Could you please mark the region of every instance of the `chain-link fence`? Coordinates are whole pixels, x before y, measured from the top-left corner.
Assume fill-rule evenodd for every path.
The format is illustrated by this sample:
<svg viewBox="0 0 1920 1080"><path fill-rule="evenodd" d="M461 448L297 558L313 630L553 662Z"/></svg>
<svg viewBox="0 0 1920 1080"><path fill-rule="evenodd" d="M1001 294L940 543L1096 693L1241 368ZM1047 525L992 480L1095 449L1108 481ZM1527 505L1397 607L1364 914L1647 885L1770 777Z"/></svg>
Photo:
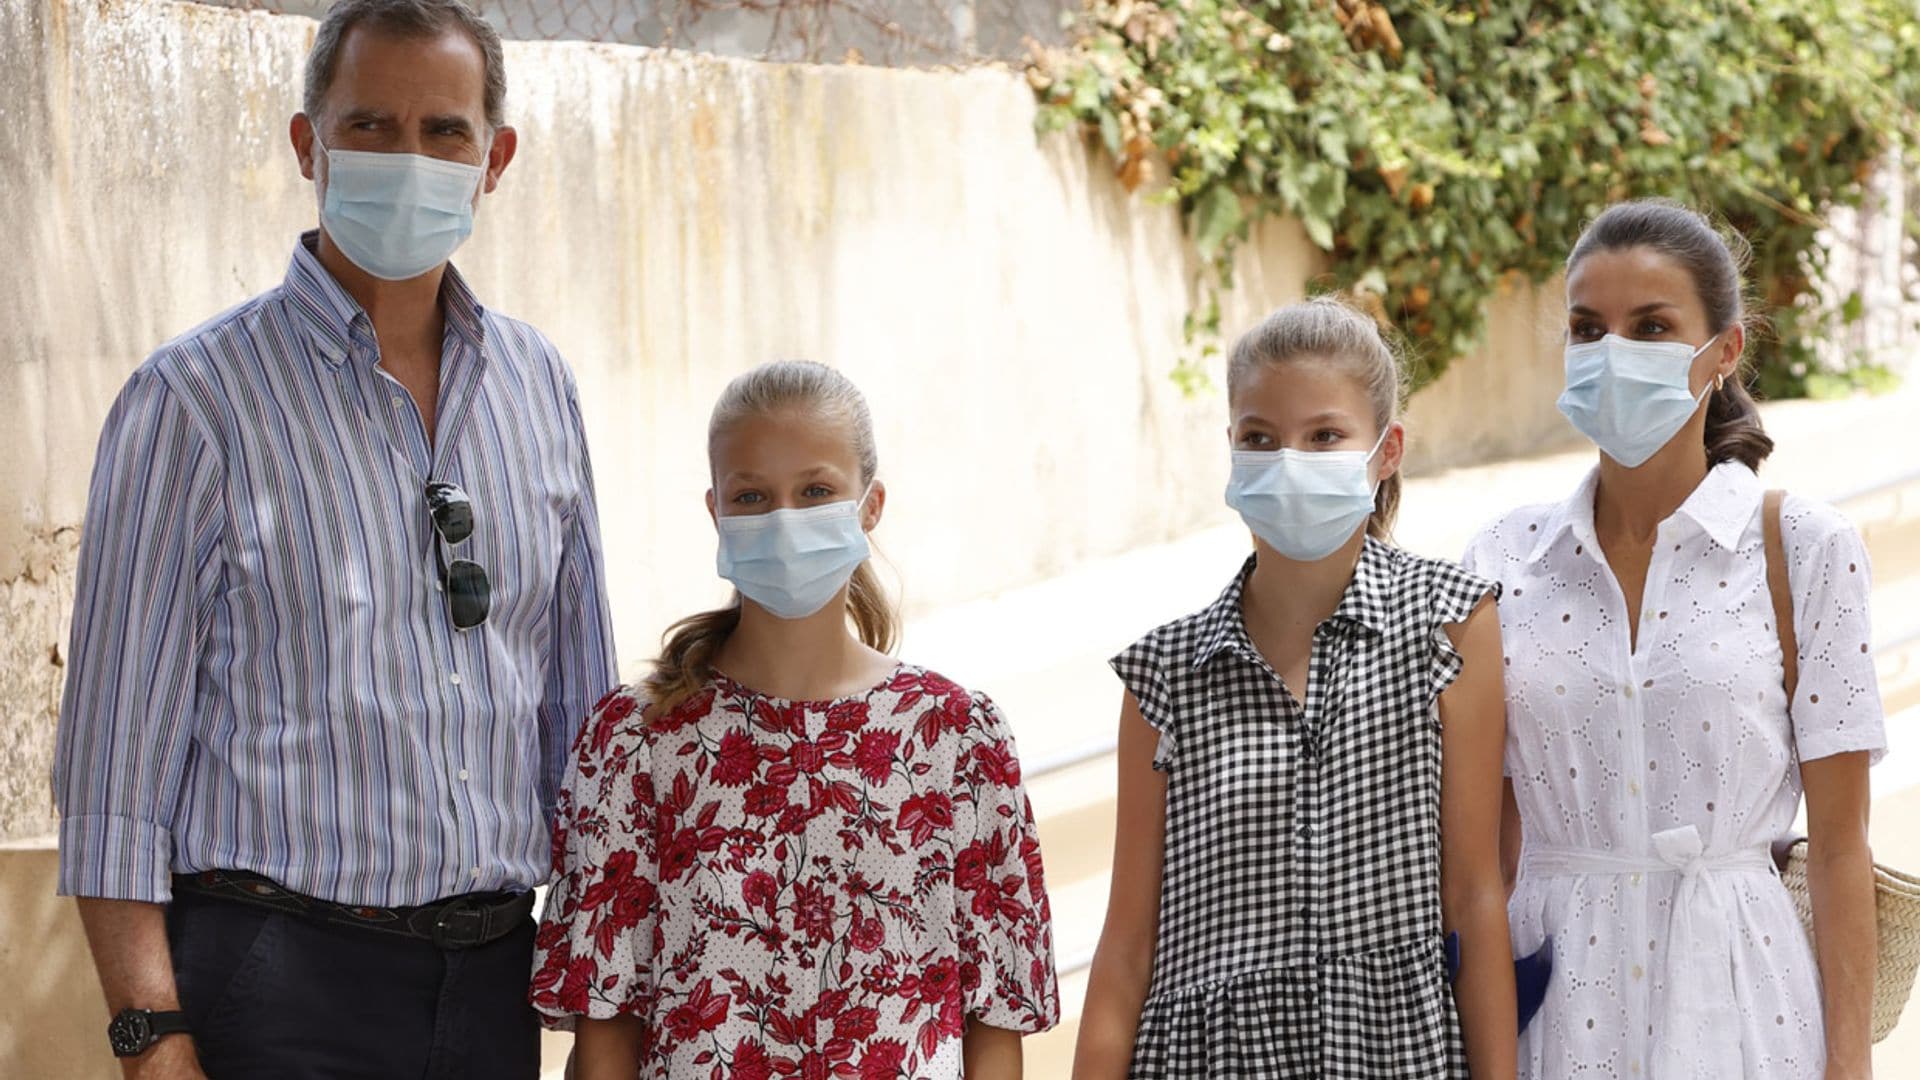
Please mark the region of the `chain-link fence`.
<svg viewBox="0 0 1920 1080"><path fill-rule="evenodd" d="M1029 40L1052 44L1062 40L1061 15L1079 0L469 0L506 38L601 41L686 49L771 60L837 63L856 62L893 66L938 66L1025 58ZM329 6L330 0L200 0L225 6L318 17Z"/></svg>

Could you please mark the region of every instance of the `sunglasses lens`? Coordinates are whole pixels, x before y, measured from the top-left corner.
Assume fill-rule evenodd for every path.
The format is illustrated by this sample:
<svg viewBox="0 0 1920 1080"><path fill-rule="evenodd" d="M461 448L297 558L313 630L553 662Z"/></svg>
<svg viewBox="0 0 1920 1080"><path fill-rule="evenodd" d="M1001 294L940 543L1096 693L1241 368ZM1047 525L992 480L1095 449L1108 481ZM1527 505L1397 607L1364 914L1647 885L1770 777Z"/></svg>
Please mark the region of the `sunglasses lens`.
<svg viewBox="0 0 1920 1080"><path fill-rule="evenodd" d="M440 506L433 511L434 525L446 542L450 544L458 544L467 539L473 531L473 515L470 502L461 501Z"/></svg>
<svg viewBox="0 0 1920 1080"><path fill-rule="evenodd" d="M470 629L485 622L490 609L491 590L489 578L482 567L472 561L458 560L449 565L447 573L447 594L455 627L461 630Z"/></svg>

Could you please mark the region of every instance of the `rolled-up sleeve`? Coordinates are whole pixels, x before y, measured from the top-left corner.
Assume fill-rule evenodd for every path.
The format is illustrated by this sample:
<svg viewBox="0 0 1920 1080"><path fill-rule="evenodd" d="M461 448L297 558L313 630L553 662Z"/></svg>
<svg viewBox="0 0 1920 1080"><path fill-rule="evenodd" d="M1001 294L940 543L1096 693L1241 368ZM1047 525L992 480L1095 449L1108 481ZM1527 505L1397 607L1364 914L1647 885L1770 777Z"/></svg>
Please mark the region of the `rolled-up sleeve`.
<svg viewBox="0 0 1920 1080"><path fill-rule="evenodd" d="M109 413L98 449L83 528L67 677L58 730L52 785L60 817L60 894L164 903L170 898L173 826L193 745L198 652L219 580L220 460L215 447L159 374L149 367L135 372Z"/></svg>
<svg viewBox="0 0 1920 1080"><path fill-rule="evenodd" d="M566 528L554 596L552 648L539 716L542 763L541 804L548 821L552 822L556 798L569 765L574 738L591 709L617 682L611 618L605 592L604 567L591 464L576 390L569 379L565 389L570 435L577 462L579 494Z"/></svg>

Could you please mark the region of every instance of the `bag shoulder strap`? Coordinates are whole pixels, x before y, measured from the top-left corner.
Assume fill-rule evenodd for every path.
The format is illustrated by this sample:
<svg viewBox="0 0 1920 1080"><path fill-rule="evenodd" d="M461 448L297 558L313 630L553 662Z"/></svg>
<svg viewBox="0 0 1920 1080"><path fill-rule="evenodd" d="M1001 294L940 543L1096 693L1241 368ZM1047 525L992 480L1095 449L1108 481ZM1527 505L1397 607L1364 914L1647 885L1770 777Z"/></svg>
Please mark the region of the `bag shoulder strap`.
<svg viewBox="0 0 1920 1080"><path fill-rule="evenodd" d="M1766 492L1762 503L1762 522L1767 578L1783 661L1784 686L1790 711L1797 690L1798 667L1797 639L1794 626L1792 598L1782 533L1782 507L1786 492L1775 488Z"/></svg>

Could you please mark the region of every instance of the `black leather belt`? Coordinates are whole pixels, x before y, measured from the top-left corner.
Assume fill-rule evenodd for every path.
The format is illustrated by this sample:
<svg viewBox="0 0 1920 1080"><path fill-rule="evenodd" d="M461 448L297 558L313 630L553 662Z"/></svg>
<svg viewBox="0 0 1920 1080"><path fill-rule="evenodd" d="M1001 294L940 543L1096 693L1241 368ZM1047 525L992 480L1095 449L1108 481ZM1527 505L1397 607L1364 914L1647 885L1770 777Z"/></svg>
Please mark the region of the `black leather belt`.
<svg viewBox="0 0 1920 1080"><path fill-rule="evenodd" d="M447 951L471 948L497 941L522 925L532 912L534 901L532 892L468 894L424 905L405 907L381 907L341 904L300 894L252 872L215 870L174 877L174 891L210 898L253 904L325 922L427 941Z"/></svg>

